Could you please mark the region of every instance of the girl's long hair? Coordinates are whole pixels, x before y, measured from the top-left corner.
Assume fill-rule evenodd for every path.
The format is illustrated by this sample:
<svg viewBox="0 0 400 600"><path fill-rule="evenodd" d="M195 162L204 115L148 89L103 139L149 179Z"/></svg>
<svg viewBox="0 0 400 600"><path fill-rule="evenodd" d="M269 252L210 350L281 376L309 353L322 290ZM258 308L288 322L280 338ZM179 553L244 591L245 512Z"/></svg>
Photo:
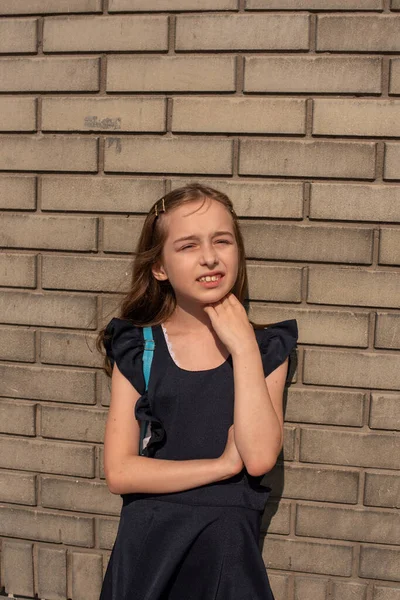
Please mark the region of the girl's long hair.
<svg viewBox="0 0 400 600"><path fill-rule="evenodd" d="M122 300L119 309L119 318L128 320L136 326L152 326L160 324L170 317L176 306L176 299L174 291L168 280L160 281L155 278L152 272L152 266L161 260L162 252L168 232L163 218L164 212L159 211L165 208L165 212L194 201L203 200L202 207L207 199L211 199L221 203L228 210L232 217L234 233L238 249L238 272L236 281L231 291L243 305L248 294L248 285L244 244L237 217L231 200L227 195L213 188L197 183L191 183L182 187L174 189L157 200L150 209L145 219L137 247L133 253L134 257L130 289ZM96 341L96 347L102 354L104 339L107 334L105 327L99 331ZM107 374L111 376L111 365L106 355L103 363ZM254 328L264 328L269 324L257 324L250 321ZM157 206L158 216L155 210Z"/></svg>

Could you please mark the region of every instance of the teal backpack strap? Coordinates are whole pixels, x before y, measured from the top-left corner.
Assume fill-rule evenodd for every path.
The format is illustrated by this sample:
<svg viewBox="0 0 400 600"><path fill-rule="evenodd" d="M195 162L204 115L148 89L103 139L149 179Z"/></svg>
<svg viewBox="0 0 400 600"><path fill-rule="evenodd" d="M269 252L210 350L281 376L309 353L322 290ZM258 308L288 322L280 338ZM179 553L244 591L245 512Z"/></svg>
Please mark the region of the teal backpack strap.
<svg viewBox="0 0 400 600"><path fill-rule="evenodd" d="M145 382L145 390L147 391L148 387L149 379L155 344L152 335L152 326L143 327L144 342L143 363L143 370ZM148 422L144 420L140 423L139 455L143 455L143 442L145 435L147 427Z"/></svg>

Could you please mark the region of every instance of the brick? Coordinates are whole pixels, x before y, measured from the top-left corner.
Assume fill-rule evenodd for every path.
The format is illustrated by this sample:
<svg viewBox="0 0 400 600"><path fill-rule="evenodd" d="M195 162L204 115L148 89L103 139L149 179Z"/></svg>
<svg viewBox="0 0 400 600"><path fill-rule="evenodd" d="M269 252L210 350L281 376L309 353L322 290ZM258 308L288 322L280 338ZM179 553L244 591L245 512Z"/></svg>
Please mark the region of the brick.
<svg viewBox="0 0 400 600"><path fill-rule="evenodd" d="M26 131L31 132L36 130L36 100L33 98L26 98L7 96L0 97L0 131Z"/></svg>
<svg viewBox="0 0 400 600"><path fill-rule="evenodd" d="M261 264L251 264L247 263L247 269L249 290L248 294L251 299L269 300L293 302L301 302L302 274L301 269L294 267L267 267Z"/></svg>
<svg viewBox="0 0 400 600"><path fill-rule="evenodd" d="M296 435L296 427L286 426L285 424L284 429L284 441L283 450L280 455L280 460L284 456L285 461L290 461L294 460L295 453Z"/></svg>
<svg viewBox="0 0 400 600"><path fill-rule="evenodd" d="M150 207L157 198L163 196L165 192L164 181L160 179L145 178L141 179L115 176L106 177L98 176L92 176L43 176L42 181L42 210L60 211L113 212L129 213L134 212L148 212Z"/></svg>
<svg viewBox="0 0 400 600"><path fill-rule="evenodd" d="M329 539L395 544L399 540L400 516L395 511L351 508L311 505L298 503L297 507L296 520L296 535L307 536Z"/></svg>
<svg viewBox="0 0 400 600"><path fill-rule="evenodd" d="M117 533L119 520L115 519L111 519L99 518L98 520L99 532L98 536L99 542L99 547L103 549L111 550L113 546Z"/></svg>
<svg viewBox="0 0 400 600"><path fill-rule="evenodd" d="M40 348L41 363L78 366L93 367L102 367L102 358L95 345L98 334L88 334L44 331L41 333Z"/></svg>
<svg viewBox="0 0 400 600"><path fill-rule="evenodd" d="M229 50L305 50L309 48L309 16L304 14L294 14L254 15L250 14L208 15L197 15L177 16L176 35L176 51Z"/></svg>
<svg viewBox="0 0 400 600"><path fill-rule="evenodd" d="M87 517L67 515L45 511L2 506L1 508L3 519L0 529L2 535L10 537L20 537L37 541L52 542L87 547L93 547L93 519Z"/></svg>
<svg viewBox="0 0 400 600"><path fill-rule="evenodd" d="M102 568L102 554L95 554L72 552L72 596L74 600L97 600L101 589L103 571Z"/></svg>
<svg viewBox="0 0 400 600"><path fill-rule="evenodd" d="M108 138L105 148L105 163L104 170L108 172L116 171L121 172L188 173L232 174L232 142L228 139L207 138L207 139L184 137L179 138L147 137L126 137L120 138Z"/></svg>
<svg viewBox="0 0 400 600"><path fill-rule="evenodd" d="M78 370L6 365L0 365L1 381L0 393L4 396L33 399L37 399L60 402L68 402L95 403L95 373L89 370Z"/></svg>
<svg viewBox="0 0 400 600"><path fill-rule="evenodd" d="M336 429L319 429L306 427L301 430L300 461L315 463L326 463L334 465L357 466L379 468L398 468L400 449L395 445L393 435L388 434L364 433L345 431L340 431Z"/></svg>
<svg viewBox="0 0 400 600"><path fill-rule="evenodd" d="M168 16L134 16L124 15L122 16L84 16L49 18L44 20L43 48L45 52L85 52L92 51L96 52L113 51L168 51Z"/></svg>
<svg viewBox="0 0 400 600"><path fill-rule="evenodd" d="M361 427L363 424L363 417L365 394L361 392L357 392L329 390L320 389L316 390L312 390L301 388L291 388L288 393L287 404L285 415L285 421L337 425L344 425L356 427Z"/></svg>
<svg viewBox="0 0 400 600"><path fill-rule="evenodd" d="M311 597L315 600L325 600L327 596L327 580L319 578L301 577L295 577L294 582L294 600L307 600Z"/></svg>
<svg viewBox="0 0 400 600"><path fill-rule="evenodd" d="M357 504L359 479L359 471L352 469L340 469L329 467L325 468L321 467L316 468L302 465L276 465L273 470L264 476L263 484L272 487L271 496L281 497L293 499L312 500L328 502L339 502L349 504Z"/></svg>
<svg viewBox="0 0 400 600"><path fill-rule="evenodd" d="M17 402L13 400L8 401L1 397L0 406L0 431L4 433L29 436L34 436L36 432L35 422L36 412L36 405L32 403Z"/></svg>
<svg viewBox="0 0 400 600"><path fill-rule="evenodd" d="M338 219L342 220L359 221L394 222L400 222L400 188L394 185L364 184L312 183L310 205L310 219L333 220Z"/></svg>
<svg viewBox="0 0 400 600"><path fill-rule="evenodd" d="M400 153L400 144L390 143L385 143L385 154L384 175L384 179L392 180L393 179L400 179L400 171L399 167Z"/></svg>
<svg viewBox="0 0 400 600"><path fill-rule="evenodd" d="M29 176L0 176L0 209L12 209L35 210L36 206L36 181L35 177Z"/></svg>
<svg viewBox="0 0 400 600"><path fill-rule="evenodd" d="M102 0L13 0L2 0L0 8L0 14L35 14L58 13L73 13L96 12L101 12L102 8Z"/></svg>
<svg viewBox="0 0 400 600"><path fill-rule="evenodd" d="M360 270L348 267L338 268L317 268L310 268L309 275L309 287L307 301L316 304L350 305L363 306L376 306L382 308L399 308L399 273L387 271Z"/></svg>
<svg viewBox="0 0 400 600"><path fill-rule="evenodd" d="M179 11L177 12L194 10L197 11L234 10L238 8L237 0L168 0L167 7L158 0L109 0L109 12L128 11L139 11L164 11L168 10L168 12Z"/></svg>
<svg viewBox="0 0 400 600"><path fill-rule="evenodd" d="M114 217L109 217L104 219L104 232L103 247L105 252L132 252L139 238L144 219L145 218L132 216L128 218Z"/></svg>
<svg viewBox="0 0 400 600"><path fill-rule="evenodd" d="M132 263L131 259L104 258L59 256L50 255L43 257L43 288L48 289L54 288L58 289L87 290L103 292L114 291L128 291L131 278Z"/></svg>
<svg viewBox="0 0 400 600"><path fill-rule="evenodd" d="M371 397L370 414L369 424L372 429L400 430L400 394L383 394L373 393Z"/></svg>
<svg viewBox="0 0 400 600"><path fill-rule="evenodd" d="M0 502L4 502L17 504L36 505L36 476L32 474L7 472L3 470L0 473Z"/></svg>
<svg viewBox="0 0 400 600"><path fill-rule="evenodd" d="M390 508L400 508L400 477L398 474L390 473L384 473L366 472L365 477L364 504L368 506L378 506Z"/></svg>
<svg viewBox="0 0 400 600"><path fill-rule="evenodd" d="M0 295L0 321L4 323L75 328L89 328L94 329L96 325L96 297L86 297L81 294L33 293L19 292L21 291L11 292L3 291Z"/></svg>
<svg viewBox="0 0 400 600"><path fill-rule="evenodd" d="M94 477L94 448L90 445L31 440L14 437L2 437L0 440L1 452L0 457L1 467L8 469L28 470L55 474L70 475L84 477Z"/></svg>
<svg viewBox="0 0 400 600"><path fill-rule="evenodd" d="M297 99L265 98L212 98L180 97L173 100L172 131L181 132L209 132L213 133L222 132L232 133L236 132L247 133L280 133L305 134L305 101Z"/></svg>
<svg viewBox="0 0 400 600"><path fill-rule="evenodd" d="M15 19L1 19L0 24L0 53L35 53L37 48L37 19L25 19L21 20Z"/></svg>
<svg viewBox="0 0 400 600"><path fill-rule="evenodd" d="M367 577L373 579L378 579L394 581L400 581L400 577L398 567L398 561L399 555L398 548L385 548L373 546L361 546L359 574L360 577Z"/></svg>
<svg viewBox="0 0 400 600"><path fill-rule="evenodd" d="M285 308L281 305L275 307L270 304L252 303L251 308L251 318L260 323L272 323L287 319L296 318L299 322L300 343L310 344L344 346L368 347L369 315L363 311L327 310L302 309L291 306ZM319 399L314 405L313 410L317 410ZM336 419L340 419L340 415L336 415ZM330 401L334 402L332 396ZM319 395L322 390L318 390ZM344 410L344 405L340 410Z"/></svg>
<svg viewBox="0 0 400 600"><path fill-rule="evenodd" d="M97 396L99 401L102 406L110 406L111 386L111 381L109 377L103 372L97 372ZM104 325L109 321L111 317L110 316Z"/></svg>
<svg viewBox="0 0 400 600"><path fill-rule="evenodd" d="M113 131L164 132L166 127L165 119L166 107L166 100L162 98L61 98L42 98L42 131Z"/></svg>
<svg viewBox="0 0 400 600"><path fill-rule="evenodd" d="M340 385L348 387L356 387L384 389L398 389L400 385L400 355L384 353L377 353L357 351L324 351L305 349L304 382L325 385Z"/></svg>
<svg viewBox="0 0 400 600"><path fill-rule="evenodd" d="M42 406L42 424L41 431L43 437L47 438L66 439L89 442L102 442L104 438L104 431L108 411L82 408Z"/></svg>
<svg viewBox="0 0 400 600"><path fill-rule="evenodd" d="M0 151L0 169L8 170L47 171L85 171L92 172L97 170L97 140L93 138L58 136L47 135L49 136L3 136Z"/></svg>
<svg viewBox="0 0 400 600"><path fill-rule="evenodd" d="M393 313L382 313L377 313L376 329L375 334L375 342L374 346L378 348L400 349L400 315Z"/></svg>
<svg viewBox="0 0 400 600"><path fill-rule="evenodd" d="M8 595L20 594L25 596L34 597L33 557L32 551L34 546L29 543L17 543L10 541L3 540L2 549L3 582Z"/></svg>
<svg viewBox="0 0 400 600"><path fill-rule="evenodd" d="M395 94L400 95L400 59L392 59L390 62L390 73L389 94ZM400 9L400 3L399 5L399 11Z"/></svg>
<svg viewBox="0 0 400 600"><path fill-rule="evenodd" d="M332 600L366 600L367 589L367 585L360 583L351 582L347 583L340 581L332 581Z"/></svg>
<svg viewBox="0 0 400 600"><path fill-rule="evenodd" d="M381 229L379 252L379 264L400 265L400 233L398 229L393 229L386 227Z"/></svg>
<svg viewBox="0 0 400 600"><path fill-rule="evenodd" d="M269 182L265 181L257 182L249 180L245 182L213 179L212 181L206 180L205 184L214 187L228 195L234 204L236 214L240 217L256 217L302 219L303 213L303 184L299 182ZM193 181L189 178L171 178L171 189L177 188ZM200 177L195 180L202 182Z"/></svg>
<svg viewBox="0 0 400 600"><path fill-rule="evenodd" d="M62 250L95 251L97 247L97 219L90 217L69 217L10 214L2 217L4 229L3 235L0 235L0 244L9 248L16 247Z"/></svg>
<svg viewBox="0 0 400 600"><path fill-rule="evenodd" d="M261 528L261 532L267 532L274 534L276 533L289 535L290 531L290 504L287 502L282 501L278 502L268 502L262 517Z"/></svg>
<svg viewBox="0 0 400 600"><path fill-rule="evenodd" d="M393 588L395 587L382 586L374 586L373 600L400 600L400 587Z"/></svg>
<svg viewBox="0 0 400 600"><path fill-rule="evenodd" d="M38 567L37 584L39 597L51 600L65 600L67 597L67 565L66 550L42 546L38 546L38 556L37 561Z"/></svg>
<svg viewBox="0 0 400 600"><path fill-rule="evenodd" d="M239 174L244 175L251 175L309 177L352 178L367 179L373 179L375 171L375 144L364 142L307 141L272 140L245 139L240 141L240 151Z"/></svg>
<svg viewBox="0 0 400 600"><path fill-rule="evenodd" d="M349 16L333 15L323 15L317 17L317 38L316 47L317 51L324 51L337 50L344 51L395 52L400 50L400 39L398 34L400 19L397 15L353 15Z"/></svg>
<svg viewBox="0 0 400 600"><path fill-rule="evenodd" d="M101 514L119 515L121 508L121 498L110 493L106 484L101 483L76 480L46 477L42 477L42 485L41 489L42 505L47 508L53 508Z"/></svg>
<svg viewBox="0 0 400 600"><path fill-rule="evenodd" d="M246 8L254 10L316 10L320 11L339 10L360 11L375 10L379 10L383 9L382 0L247 0Z"/></svg>
<svg viewBox="0 0 400 600"><path fill-rule="evenodd" d="M168 92L179 91L191 92L195 91L204 92L235 92L235 58L231 56L152 56L116 56L108 56L107 63L107 92L116 92L137 91L142 93L159 91L164 93Z"/></svg>
<svg viewBox="0 0 400 600"><path fill-rule="evenodd" d="M286 571L299 571L316 574L324 574L350 576L351 572L352 557L353 551L352 546L338 543L333 544L329 543L313 542L278 538L274 538L267 536L264 541L262 552L263 559L267 568L280 569Z"/></svg>
<svg viewBox="0 0 400 600"><path fill-rule="evenodd" d="M241 224L246 252L246 257L254 259L263 258L283 260L306 260L330 262L352 262L370 264L372 260L372 251L373 231L365 228L335 227L324 226L320 227L314 225L308 226L301 226L274 224L268 224L259 221L253 222L247 220Z"/></svg>
<svg viewBox="0 0 400 600"><path fill-rule="evenodd" d="M313 115L313 134L318 135L362 136L393 137L400 136L400 101L396 100L332 99L315 99Z"/></svg>
<svg viewBox="0 0 400 600"><path fill-rule="evenodd" d="M17 91L31 92L38 91L53 91L57 92L66 91L99 91L99 58L70 57L33 57L31 58L0 58L0 91L12 92Z"/></svg>
<svg viewBox="0 0 400 600"><path fill-rule="evenodd" d="M244 91L249 92L312 93L358 93L381 94L381 57L339 56L287 56L253 56L245 58L245 72ZM335 78L330 75L335 72Z"/></svg>
<svg viewBox="0 0 400 600"><path fill-rule="evenodd" d="M269 571L268 576L269 580L272 591L276 600L286 600L288 597L289 582L289 578L287 575L277 574L270 572Z"/></svg>
<svg viewBox="0 0 400 600"><path fill-rule="evenodd" d="M14 287L36 288L36 256L32 254L12 253L5 253L3 250L4 254L0 254L0 282L1 286ZM3 223L7 222L7 216L3 214L2 217ZM4 245L8 245L8 240L9 234L4 241Z"/></svg>

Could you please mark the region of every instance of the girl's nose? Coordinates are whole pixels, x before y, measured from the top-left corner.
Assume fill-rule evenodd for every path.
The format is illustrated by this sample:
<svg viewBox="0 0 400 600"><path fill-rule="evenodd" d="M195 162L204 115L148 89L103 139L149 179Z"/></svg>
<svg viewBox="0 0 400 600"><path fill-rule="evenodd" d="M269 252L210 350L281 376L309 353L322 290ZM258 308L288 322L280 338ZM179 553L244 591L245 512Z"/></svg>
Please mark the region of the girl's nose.
<svg viewBox="0 0 400 600"><path fill-rule="evenodd" d="M208 265L213 265L217 263L218 261L218 256L216 251L215 248L211 247L209 248L205 248L203 251L203 258L202 262L207 264Z"/></svg>

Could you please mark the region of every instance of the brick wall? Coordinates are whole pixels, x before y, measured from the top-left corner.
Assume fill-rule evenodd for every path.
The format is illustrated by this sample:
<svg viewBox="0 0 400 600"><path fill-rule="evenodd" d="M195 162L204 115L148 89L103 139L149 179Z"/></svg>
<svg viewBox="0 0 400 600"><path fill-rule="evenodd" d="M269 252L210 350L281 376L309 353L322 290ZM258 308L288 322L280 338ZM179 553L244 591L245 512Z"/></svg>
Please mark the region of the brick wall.
<svg viewBox="0 0 400 600"><path fill-rule="evenodd" d="M300 332L297 370L287 398L284 472L278 467L269 475L274 495L266 511L260 543L277 600L400 600L399 514L400 470L400 9L400 0L135 0L0 0L0 193L2 212L0 271L0 367L1 393L0 414L1 586L5 593L52 600L96 600L117 528L120 498L108 493L102 468L102 443L110 389L94 347L95 331L110 318L129 281L130 259L146 210L163 192L194 178L229 192L242 222L248 258L252 318L258 322L297 318Z"/></svg>

